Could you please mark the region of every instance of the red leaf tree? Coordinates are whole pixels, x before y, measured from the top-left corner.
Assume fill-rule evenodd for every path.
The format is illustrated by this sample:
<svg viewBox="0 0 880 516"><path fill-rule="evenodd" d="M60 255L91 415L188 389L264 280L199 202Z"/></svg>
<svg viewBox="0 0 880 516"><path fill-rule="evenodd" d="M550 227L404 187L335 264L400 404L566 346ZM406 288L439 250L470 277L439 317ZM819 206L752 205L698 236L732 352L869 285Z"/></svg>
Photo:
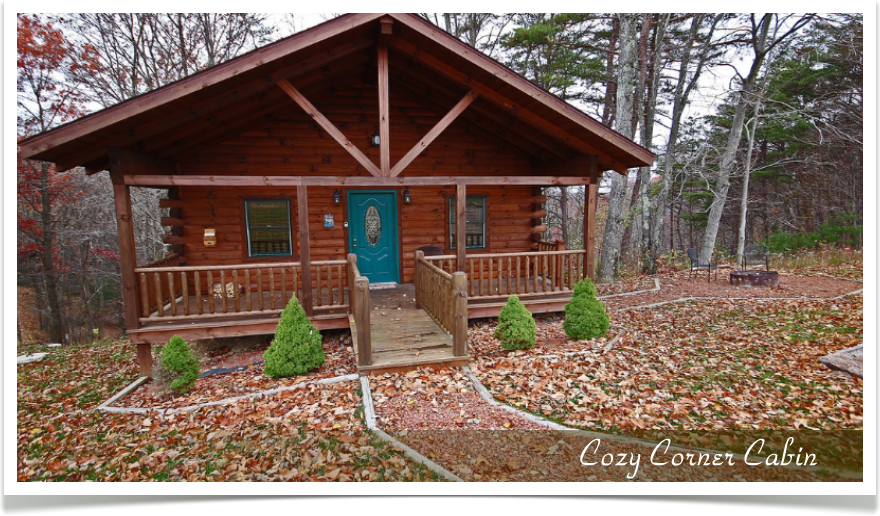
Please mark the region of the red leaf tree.
<svg viewBox="0 0 880 516"><path fill-rule="evenodd" d="M81 92L65 83L63 77L65 71L86 67L98 72L93 53L87 48L75 53L56 24L61 21L47 16L19 14L17 20L17 115L19 139L48 130L78 117L85 111ZM56 216L59 205L75 201L79 193L70 174L58 172L51 163L19 159L17 170L18 196L18 246L19 268L30 267L39 279L41 295L44 299L50 339L56 342L63 341L63 328L59 297L59 277L63 268L59 261L58 234L60 222Z"/></svg>

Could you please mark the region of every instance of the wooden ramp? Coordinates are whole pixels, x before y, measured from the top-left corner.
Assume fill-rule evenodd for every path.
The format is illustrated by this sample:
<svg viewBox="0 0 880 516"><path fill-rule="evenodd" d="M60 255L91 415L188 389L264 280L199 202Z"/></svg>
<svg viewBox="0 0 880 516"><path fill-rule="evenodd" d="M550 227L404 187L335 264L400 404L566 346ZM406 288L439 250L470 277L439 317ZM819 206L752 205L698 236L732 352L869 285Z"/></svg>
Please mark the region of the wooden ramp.
<svg viewBox="0 0 880 516"><path fill-rule="evenodd" d="M361 374L376 374L409 370L421 366L433 365L458 366L467 364L469 356L453 356L453 339L436 324L424 310L413 308L404 308L392 310L377 308L370 313L372 364L358 367ZM352 317L350 324L354 343L357 342L357 332L360 331Z"/></svg>

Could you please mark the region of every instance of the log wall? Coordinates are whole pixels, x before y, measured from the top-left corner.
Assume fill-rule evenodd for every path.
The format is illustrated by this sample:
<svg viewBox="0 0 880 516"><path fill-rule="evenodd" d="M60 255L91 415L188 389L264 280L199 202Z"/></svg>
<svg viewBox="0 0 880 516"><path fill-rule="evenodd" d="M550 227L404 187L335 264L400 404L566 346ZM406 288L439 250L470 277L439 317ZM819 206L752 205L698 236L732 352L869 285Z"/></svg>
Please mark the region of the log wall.
<svg viewBox="0 0 880 516"><path fill-rule="evenodd" d="M370 175L350 155L303 112L293 110L271 122L180 160L177 167L182 174L235 175ZM294 255L290 260L298 260L296 189L263 188L179 187L179 200L164 201L167 207L179 208L167 224L182 228L169 242L182 245L188 265L223 265L264 261L280 262L283 258L248 259L242 200L261 198L286 199L290 200ZM406 176L498 175L502 176L529 175L533 173L530 157L503 140L472 132L467 123L460 118L448 128L402 173ZM399 247L403 256L401 269L404 283L413 281L415 250L424 245L438 245L449 252L448 200L456 190L450 187L411 187L412 205L403 204L403 189L398 189ZM487 248L471 252L518 252L530 250L534 198L531 186L468 187L468 197L487 197ZM366 144L378 126L378 104L374 85L354 85L314 105L375 163L379 164L379 149ZM309 187L309 236L312 261L346 259L348 234L344 226L347 214L345 189L341 189L344 201L339 205L333 204L333 188ZM437 123L442 116L412 101L395 97L391 83L391 164L395 163ZM217 247L204 247L203 240L204 227L215 227L217 235ZM335 228L324 228L325 213L334 214Z"/></svg>
<svg viewBox="0 0 880 516"><path fill-rule="evenodd" d="M182 224L183 235L169 239L184 246L187 265L227 265L255 262L283 262L284 258L247 258L243 205L244 199L270 198L290 200L294 256L290 261L298 260L299 246L296 236L298 229L296 189L258 188L207 188L181 187L180 216L172 222ZM454 196L455 188L445 187L410 187L412 204L403 204L403 189L398 189L398 225L399 247L403 254L402 269L404 282L411 282L414 271L413 253L421 246L436 245L449 252L448 200ZM500 252L527 252L533 245L531 220L533 199L531 186L503 186L499 187L472 187L468 189L468 197L485 197L487 205L486 227L488 247L484 249L470 249L469 253ZM348 233L343 223L347 220L346 190L341 188L343 204L333 204L333 188L311 187L309 191L309 239L312 261L344 259L348 251ZM204 247L203 238L205 227L216 228L217 243L216 247ZM324 216L327 212L334 215L334 228L324 228Z"/></svg>

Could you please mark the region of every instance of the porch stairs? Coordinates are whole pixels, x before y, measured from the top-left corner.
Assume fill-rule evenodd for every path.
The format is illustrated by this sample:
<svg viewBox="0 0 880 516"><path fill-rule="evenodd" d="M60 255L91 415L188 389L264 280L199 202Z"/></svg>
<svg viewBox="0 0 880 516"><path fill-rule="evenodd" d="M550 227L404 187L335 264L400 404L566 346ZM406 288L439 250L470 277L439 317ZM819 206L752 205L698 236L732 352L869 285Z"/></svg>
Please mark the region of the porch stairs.
<svg viewBox="0 0 880 516"><path fill-rule="evenodd" d="M374 375L389 372L401 372L428 365L447 366L458 366L465 365L471 357L465 356L454 356L453 351L453 338L439 327L424 310L416 308L404 308L392 310L378 308L371 311L370 327L372 359L370 365L359 365L358 370L361 375ZM365 330L358 327L353 314L349 320L353 343L358 342L358 332ZM361 363L355 344L356 359Z"/></svg>

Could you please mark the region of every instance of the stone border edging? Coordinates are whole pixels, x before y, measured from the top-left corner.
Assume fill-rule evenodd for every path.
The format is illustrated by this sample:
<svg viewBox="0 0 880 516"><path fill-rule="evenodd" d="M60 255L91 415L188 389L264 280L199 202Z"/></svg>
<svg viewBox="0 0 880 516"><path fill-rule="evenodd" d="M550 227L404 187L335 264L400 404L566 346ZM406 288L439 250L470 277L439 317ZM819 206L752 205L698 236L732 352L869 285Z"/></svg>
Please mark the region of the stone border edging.
<svg viewBox="0 0 880 516"><path fill-rule="evenodd" d="M450 481L460 482L464 482L464 480L444 468L435 462L424 456L394 437L379 428L376 422L376 416L372 400L370 385L368 376L361 376L360 380L362 388L362 399L365 411L365 420L368 430L372 432L393 446L400 448L409 457L413 460L422 464L431 470Z"/></svg>
<svg viewBox="0 0 880 516"><path fill-rule="evenodd" d="M614 294L607 295L601 296L597 296L597 299L606 299L615 297L619 297L651 292L657 292L661 290L659 279L655 277L654 280L656 286L652 289L648 289L636 291Z"/></svg>
<svg viewBox="0 0 880 516"><path fill-rule="evenodd" d="M104 410L110 405L120 398L126 395L148 379L149 378L145 376L141 376L122 390L115 395L98 406L95 410Z"/></svg>
<svg viewBox="0 0 880 516"><path fill-rule="evenodd" d="M796 301L828 301L841 299L845 297L862 293L863 289L857 290L837 296L828 298L813 298L801 297L793 298L789 297L771 298L732 298L710 297L700 296L702 297L688 297L650 304L638 305L631 307L615 308L614 311L622 311L656 307L676 303L701 300L704 301L781 301L785 300Z"/></svg>
<svg viewBox="0 0 880 516"><path fill-rule="evenodd" d="M855 279L839 277L829 275L822 273L811 273L803 275L807 276L816 276L825 277L838 280L855 282L863 284L863 280L859 280Z"/></svg>
<svg viewBox="0 0 880 516"><path fill-rule="evenodd" d="M145 381L147 377L141 377L111 399L98 406L96 410L100 410L112 413L134 413L138 414L157 413L165 415L188 411L206 407L226 404L245 399L269 396L283 392L297 390L307 385L328 385L344 381L358 379L358 374L352 374L303 382L289 386L266 390L200 404L174 408L151 408L129 407L110 407L109 404L126 394Z"/></svg>
<svg viewBox="0 0 880 516"><path fill-rule="evenodd" d="M593 353L596 352L592 350L582 350L582 351L551 354L532 356L526 355L519 357L509 357L507 358L546 359L553 359L561 357L571 357ZM602 352L609 352L627 330L626 329L623 329L602 348Z"/></svg>
<svg viewBox="0 0 880 516"><path fill-rule="evenodd" d="M462 369L470 380L475 389L483 399L491 405L548 428L578 435L583 437L597 439L605 439L614 442L650 447L656 447L659 442L649 440L568 427L515 408L497 401L476 376L469 366L465 365ZM824 470L843 478L863 479L863 474L856 473L817 466L799 466L793 464L783 466L787 468L806 471L812 473ZM699 452L712 454L727 453L698 447L686 448L673 444L670 439L669 450L681 452ZM745 455L731 453L734 459L745 461ZM755 455L755 459L764 459L764 456Z"/></svg>

